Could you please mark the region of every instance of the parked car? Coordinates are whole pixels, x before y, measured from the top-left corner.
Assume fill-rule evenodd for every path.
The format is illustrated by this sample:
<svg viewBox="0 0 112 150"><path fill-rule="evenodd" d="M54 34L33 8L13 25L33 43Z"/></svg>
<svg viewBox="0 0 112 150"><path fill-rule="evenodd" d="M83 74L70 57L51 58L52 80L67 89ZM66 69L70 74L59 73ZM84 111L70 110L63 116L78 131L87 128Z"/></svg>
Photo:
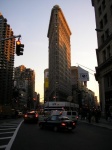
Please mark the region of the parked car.
<svg viewBox="0 0 112 150"><path fill-rule="evenodd" d="M35 111L31 111L24 114L24 120L25 124L27 122L33 122L37 123L38 122L38 118L39 116L37 112Z"/></svg>
<svg viewBox="0 0 112 150"><path fill-rule="evenodd" d="M42 129L46 128L51 129L55 131L65 130L70 131L74 130L76 126L76 123L68 118L69 117L58 115L54 115L50 116L42 121L39 122L39 126L41 130Z"/></svg>

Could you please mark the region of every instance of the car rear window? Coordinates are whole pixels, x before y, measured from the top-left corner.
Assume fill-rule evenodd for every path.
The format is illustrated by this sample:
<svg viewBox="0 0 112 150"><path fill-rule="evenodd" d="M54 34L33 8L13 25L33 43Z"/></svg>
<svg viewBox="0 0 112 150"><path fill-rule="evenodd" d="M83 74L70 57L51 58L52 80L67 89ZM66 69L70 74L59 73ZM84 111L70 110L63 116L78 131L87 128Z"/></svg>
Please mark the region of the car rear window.
<svg viewBox="0 0 112 150"><path fill-rule="evenodd" d="M71 112L67 112L67 115L71 115Z"/></svg>
<svg viewBox="0 0 112 150"><path fill-rule="evenodd" d="M72 115L76 115L76 112L72 112Z"/></svg>
<svg viewBox="0 0 112 150"><path fill-rule="evenodd" d="M69 118L65 117L64 118L60 118L60 120L69 120Z"/></svg>
<svg viewBox="0 0 112 150"><path fill-rule="evenodd" d="M67 112L67 115L72 115L70 114L75 115L76 115L76 112Z"/></svg>

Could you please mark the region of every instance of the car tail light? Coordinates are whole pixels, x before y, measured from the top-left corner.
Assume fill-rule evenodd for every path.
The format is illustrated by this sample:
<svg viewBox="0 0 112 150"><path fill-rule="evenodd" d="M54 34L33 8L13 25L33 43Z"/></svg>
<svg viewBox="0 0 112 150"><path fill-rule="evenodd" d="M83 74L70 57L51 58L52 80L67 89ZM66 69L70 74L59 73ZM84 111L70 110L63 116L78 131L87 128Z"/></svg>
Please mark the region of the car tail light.
<svg viewBox="0 0 112 150"><path fill-rule="evenodd" d="M36 114L35 117L38 117L38 114Z"/></svg>
<svg viewBox="0 0 112 150"><path fill-rule="evenodd" d="M27 118L28 116L26 113L24 117Z"/></svg>
<svg viewBox="0 0 112 150"><path fill-rule="evenodd" d="M66 126L66 124L65 123L61 123L62 126Z"/></svg>
<svg viewBox="0 0 112 150"><path fill-rule="evenodd" d="M75 122L73 122L73 126L75 126Z"/></svg>
<svg viewBox="0 0 112 150"><path fill-rule="evenodd" d="M77 118L78 120L78 115Z"/></svg>

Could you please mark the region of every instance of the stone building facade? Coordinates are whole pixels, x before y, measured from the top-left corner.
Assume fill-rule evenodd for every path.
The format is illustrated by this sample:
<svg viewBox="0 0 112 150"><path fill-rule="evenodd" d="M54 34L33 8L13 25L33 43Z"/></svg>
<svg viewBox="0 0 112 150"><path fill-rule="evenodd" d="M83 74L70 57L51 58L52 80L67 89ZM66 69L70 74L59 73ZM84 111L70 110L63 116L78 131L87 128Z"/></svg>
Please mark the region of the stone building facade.
<svg viewBox="0 0 112 150"><path fill-rule="evenodd" d="M92 0L92 5L94 8L95 13L96 25L97 37L98 47L96 50L97 62L98 66L96 68L96 72L95 76L97 81L98 81L99 85L99 94L101 109L102 110L102 114L105 114L109 109L111 105L112 107L112 1L110 0Z"/></svg>

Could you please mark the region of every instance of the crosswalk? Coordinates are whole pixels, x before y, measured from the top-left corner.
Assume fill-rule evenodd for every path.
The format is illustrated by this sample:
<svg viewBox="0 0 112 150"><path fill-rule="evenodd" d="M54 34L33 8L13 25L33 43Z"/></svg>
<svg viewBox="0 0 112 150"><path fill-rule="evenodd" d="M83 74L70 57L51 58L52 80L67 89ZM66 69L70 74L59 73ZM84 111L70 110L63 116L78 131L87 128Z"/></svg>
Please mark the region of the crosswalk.
<svg viewBox="0 0 112 150"><path fill-rule="evenodd" d="M4 122L0 124L0 150L10 150L12 144L15 138L21 124L22 124L23 120L18 119L16 120L11 120L8 122Z"/></svg>

